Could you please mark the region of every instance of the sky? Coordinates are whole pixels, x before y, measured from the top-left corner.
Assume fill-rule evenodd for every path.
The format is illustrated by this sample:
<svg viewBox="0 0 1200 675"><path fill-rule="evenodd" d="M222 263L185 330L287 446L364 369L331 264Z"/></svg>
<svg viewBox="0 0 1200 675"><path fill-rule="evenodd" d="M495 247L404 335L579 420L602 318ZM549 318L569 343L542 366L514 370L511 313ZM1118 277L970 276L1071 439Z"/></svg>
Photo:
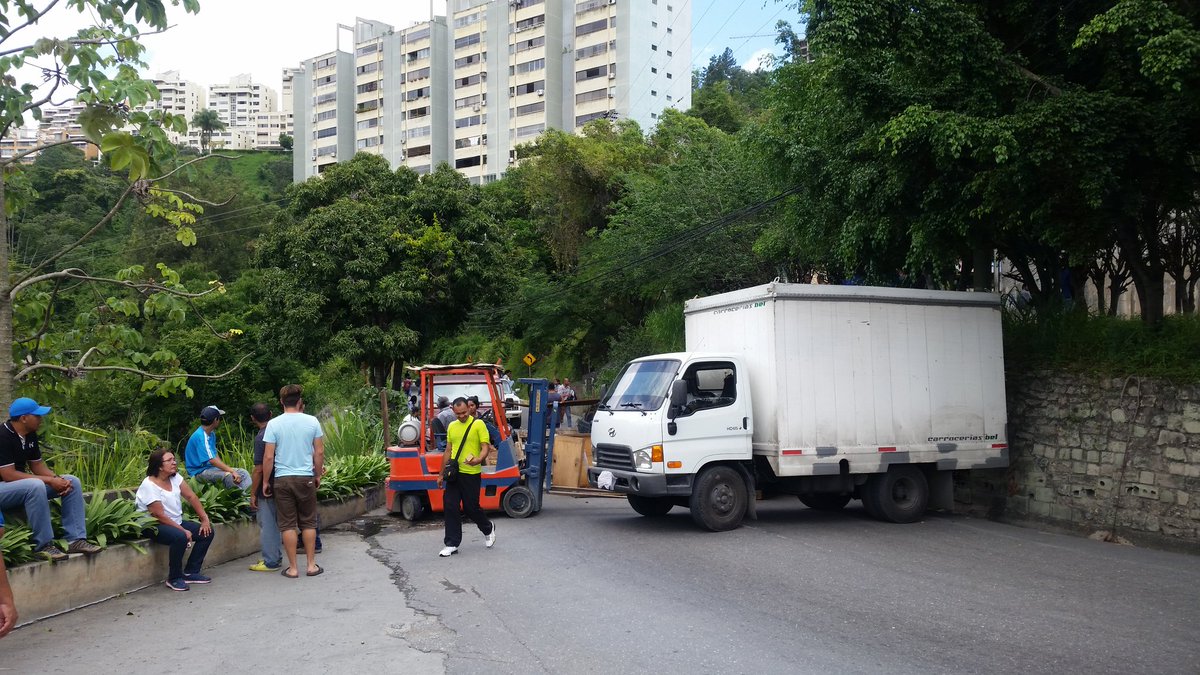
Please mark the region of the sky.
<svg viewBox="0 0 1200 675"><path fill-rule="evenodd" d="M299 65L300 61L333 50L337 45L339 24L352 25L356 17L379 20L401 28L429 18L429 0L200 0L201 10L197 15L186 14L178 7L168 7L170 20L174 27L164 34L144 37L148 75L176 69L183 78L206 86L223 83L239 73L250 73L255 81L279 90L282 68ZM738 63L752 70L761 56L778 52L771 36L745 37L757 34L771 34L778 18L797 24L795 0L719 0L692 0L692 34L693 68L705 66L711 56L732 46ZM352 40L348 33L342 37L343 48L349 48ZM445 0L435 1L440 15ZM630 2L646 2L650 0L620 0ZM50 24L40 34L46 34Z"/></svg>

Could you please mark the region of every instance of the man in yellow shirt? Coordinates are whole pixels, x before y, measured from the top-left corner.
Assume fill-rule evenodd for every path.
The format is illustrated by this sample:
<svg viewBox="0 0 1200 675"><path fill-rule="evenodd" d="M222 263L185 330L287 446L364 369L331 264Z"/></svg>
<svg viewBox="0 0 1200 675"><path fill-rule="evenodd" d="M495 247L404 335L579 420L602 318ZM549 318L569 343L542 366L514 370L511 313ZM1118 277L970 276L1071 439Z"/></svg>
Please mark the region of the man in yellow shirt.
<svg viewBox="0 0 1200 675"><path fill-rule="evenodd" d="M444 486L444 518L445 526L444 547L439 553L439 557L448 557L457 553L462 539L462 526L461 513L465 513L479 528L484 535L486 548L491 548L495 542L495 525L487 517L479 505L482 467L492 449L485 424L470 415L467 400L460 396L454 400L452 405L456 418L447 428L447 446L443 456L443 468L455 460L458 468L454 479L446 481L445 470L438 480L439 487Z"/></svg>

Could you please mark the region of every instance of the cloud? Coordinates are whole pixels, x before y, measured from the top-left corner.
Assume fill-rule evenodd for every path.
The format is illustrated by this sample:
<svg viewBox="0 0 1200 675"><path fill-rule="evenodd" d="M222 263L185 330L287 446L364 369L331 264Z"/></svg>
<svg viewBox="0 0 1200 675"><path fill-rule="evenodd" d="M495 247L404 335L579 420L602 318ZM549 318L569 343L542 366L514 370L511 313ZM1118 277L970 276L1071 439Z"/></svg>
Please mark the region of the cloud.
<svg viewBox="0 0 1200 675"><path fill-rule="evenodd" d="M774 65L774 54L772 49L768 48L763 48L753 53L748 57L743 65L744 70L752 72L762 69L773 69Z"/></svg>

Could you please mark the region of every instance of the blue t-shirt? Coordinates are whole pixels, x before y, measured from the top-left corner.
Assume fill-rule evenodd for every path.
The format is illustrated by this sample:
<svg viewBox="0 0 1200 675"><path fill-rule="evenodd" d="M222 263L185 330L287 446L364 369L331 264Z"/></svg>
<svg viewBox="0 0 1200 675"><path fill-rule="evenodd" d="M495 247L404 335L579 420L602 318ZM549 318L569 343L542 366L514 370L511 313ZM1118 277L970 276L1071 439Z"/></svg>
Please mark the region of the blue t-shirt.
<svg viewBox="0 0 1200 675"><path fill-rule="evenodd" d="M276 478L291 476L314 476L313 456L315 439L324 437L320 423L314 416L303 413L285 413L271 419L267 424L264 435L265 443L275 443L274 464L274 474Z"/></svg>
<svg viewBox="0 0 1200 675"><path fill-rule="evenodd" d="M211 460L217 456L215 432L206 432L203 427L198 427L189 438L185 451L185 466L189 475L194 476L207 469L212 468Z"/></svg>

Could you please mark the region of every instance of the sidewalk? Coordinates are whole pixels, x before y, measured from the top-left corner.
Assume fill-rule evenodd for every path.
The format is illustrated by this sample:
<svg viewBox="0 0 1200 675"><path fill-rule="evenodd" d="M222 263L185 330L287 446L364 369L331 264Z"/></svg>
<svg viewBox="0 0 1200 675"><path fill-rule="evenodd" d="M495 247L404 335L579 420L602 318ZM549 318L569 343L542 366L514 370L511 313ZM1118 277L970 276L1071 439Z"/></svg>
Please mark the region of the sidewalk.
<svg viewBox="0 0 1200 675"><path fill-rule="evenodd" d="M160 585L17 629L0 641L0 673L48 673L109 672L158 674L163 672L218 673L285 670L290 673L349 672L356 669L385 668L387 672L443 673L443 655L413 649L405 639L406 627L421 623L420 615L407 607L404 596L391 578L392 572L368 553L368 543L352 532L323 531L324 550L316 559L326 572L320 576L289 581L277 573L255 573L246 568L257 560L256 555L204 570L215 582L193 587L186 593L174 592Z"/></svg>

